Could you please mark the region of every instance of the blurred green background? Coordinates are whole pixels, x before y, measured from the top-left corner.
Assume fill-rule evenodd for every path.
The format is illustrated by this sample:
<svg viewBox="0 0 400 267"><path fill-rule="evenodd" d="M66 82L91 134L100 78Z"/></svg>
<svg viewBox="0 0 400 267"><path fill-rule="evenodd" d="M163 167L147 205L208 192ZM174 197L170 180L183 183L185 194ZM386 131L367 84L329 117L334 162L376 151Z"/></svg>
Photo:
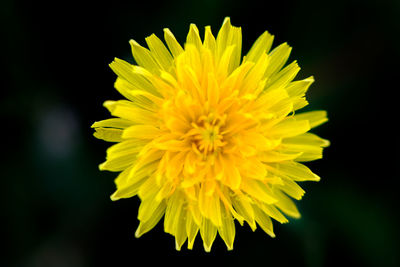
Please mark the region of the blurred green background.
<svg viewBox="0 0 400 267"><path fill-rule="evenodd" d="M400 1L264 1L260 3L249 1L125 1L22 1L2 0L0 5L1 61L1 92L0 113L2 125L1 196L1 239L0 266L48 267L53 266L131 266L156 263L160 260L168 264L206 264L280 266L399 266L399 207L397 191L399 150L397 106L398 83L394 83L399 71L398 67L400 23ZM302 69L298 78L314 75L316 81L307 94L311 104L304 110L327 109L330 121L314 131L332 141L322 160L307 164L323 179L318 183L305 183L306 196L298 204L303 217L284 225L274 223L277 238L272 239L259 229L254 233L247 227L238 227L234 250L228 252L218 237L210 254L204 253L199 236L192 251L176 252L173 237L164 233L161 224L140 239L134 237L137 221L138 197L111 203L109 196L114 190L114 173L100 172L97 167L104 159L108 143L93 138L90 126L94 121L110 117L102 105L105 100L122 98L113 88L115 77L108 65L115 56L133 62L128 41L133 38L143 45L145 36L155 33L161 38L164 26L170 28L180 42L184 42L190 23L196 23L200 30L210 24L215 35L225 16L230 16L233 25L243 27L243 52L247 51L258 36L266 30L275 35L275 45L286 41L294 48L290 60L297 59Z"/></svg>

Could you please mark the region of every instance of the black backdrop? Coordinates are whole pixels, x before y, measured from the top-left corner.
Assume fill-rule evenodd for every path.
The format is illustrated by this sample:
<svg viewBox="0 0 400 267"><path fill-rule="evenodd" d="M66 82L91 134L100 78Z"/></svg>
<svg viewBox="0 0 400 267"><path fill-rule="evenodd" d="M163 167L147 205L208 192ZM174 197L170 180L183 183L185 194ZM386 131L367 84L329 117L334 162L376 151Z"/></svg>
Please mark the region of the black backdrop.
<svg viewBox="0 0 400 267"><path fill-rule="evenodd" d="M125 1L94 2L76 1L22 1L2 0L0 5L1 31L1 125L2 132L1 189L1 225L0 232L3 248L0 253L0 266L130 266L155 263L161 260L168 264L218 263L236 265L244 264L314 266L395 266L399 264L399 246L397 180L400 176L397 167L399 145L397 125L398 58L400 5L398 1L265 1L261 4L251 1ZM135 198L113 202L108 199L114 188L114 173L99 172L96 166L103 161L108 144L94 138L90 124L110 116L102 106L104 100L121 98L113 88L115 76L108 66L115 56L132 62L128 40L133 38L143 45L145 36L155 33L161 38L164 26L170 28L182 44L190 23L196 23L200 30L210 24L215 35L225 16L230 16L233 25L242 27L244 53L265 29L275 35L275 45L286 41L294 48L290 60L297 59L302 69L298 78L314 75L316 80L307 94L311 105L305 109L327 109L330 121L314 131L332 143L325 153L323 160L307 164L322 177L321 182L304 184L307 194L298 204L303 217L284 225L274 223L277 238L271 239L259 229L254 233L247 227L238 227L233 251L227 252L223 243L218 237L210 254L204 253L199 236L192 251L175 252L173 236L163 233L162 224L139 239L135 239L134 232L138 224L136 217L139 200Z"/></svg>

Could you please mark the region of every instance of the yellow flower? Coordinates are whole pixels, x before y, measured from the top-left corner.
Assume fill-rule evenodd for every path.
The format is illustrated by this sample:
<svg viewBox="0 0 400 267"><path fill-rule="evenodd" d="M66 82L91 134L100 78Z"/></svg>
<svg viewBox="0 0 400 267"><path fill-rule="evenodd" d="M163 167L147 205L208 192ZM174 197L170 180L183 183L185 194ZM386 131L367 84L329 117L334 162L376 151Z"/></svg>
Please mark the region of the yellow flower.
<svg viewBox="0 0 400 267"><path fill-rule="evenodd" d="M200 38L198 28L192 23L184 47L179 44L169 29L164 29L164 36L168 49L154 34L146 38L148 50L131 39L132 53L137 65L132 65L117 58L109 65L118 76L114 87L128 100L106 101L103 105L116 117L93 123L96 138L118 143L108 149L106 161L99 166L101 170L121 172L115 181L117 189L110 199L128 198L138 195L141 200L138 215L140 223L136 233L137 238L151 230L164 215L164 231L174 236L177 250L188 240L188 248L192 249L196 235L200 232L205 250L209 252L218 232L228 249L232 249L235 236L235 218L242 226L245 221L255 231L257 224L270 236L274 237L271 218L283 223L287 222L285 215L296 218L301 217L291 197L300 200L305 192L296 182L309 181L319 181L319 177L301 163L321 158L323 148L329 145L327 141L307 131L327 121L326 111L313 111L295 115L295 111L307 105L305 94L308 88L314 81L313 77L292 82L300 68L295 61L283 68L292 49L285 43L269 52L274 38L267 31L259 37L246 56L241 58L242 35L241 28L231 26L230 19L226 17L216 39L213 35L209 26L205 27L204 40Z"/></svg>

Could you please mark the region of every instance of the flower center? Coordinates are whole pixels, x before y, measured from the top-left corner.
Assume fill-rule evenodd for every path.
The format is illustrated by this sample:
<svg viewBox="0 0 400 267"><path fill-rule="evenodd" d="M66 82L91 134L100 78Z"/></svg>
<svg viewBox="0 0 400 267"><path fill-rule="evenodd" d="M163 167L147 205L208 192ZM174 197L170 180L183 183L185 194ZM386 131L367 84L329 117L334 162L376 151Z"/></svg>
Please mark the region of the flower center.
<svg viewBox="0 0 400 267"><path fill-rule="evenodd" d="M193 122L192 125L194 133L192 147L197 153L201 154L206 158L210 154L217 154L226 143L223 139L223 135L221 133L221 127L225 125L226 116L221 116L211 113L207 116L200 116L197 122Z"/></svg>

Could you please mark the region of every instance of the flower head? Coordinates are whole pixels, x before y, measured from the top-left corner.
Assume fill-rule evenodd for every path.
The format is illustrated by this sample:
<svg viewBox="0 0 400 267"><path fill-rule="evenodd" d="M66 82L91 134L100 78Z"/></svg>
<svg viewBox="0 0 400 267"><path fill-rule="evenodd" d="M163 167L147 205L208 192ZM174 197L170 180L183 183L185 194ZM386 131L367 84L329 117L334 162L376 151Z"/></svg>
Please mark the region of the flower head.
<svg viewBox="0 0 400 267"><path fill-rule="evenodd" d="M246 222L254 231L258 224L269 236L274 237L271 218L283 223L287 222L286 216L298 218L300 214L291 198L300 200L305 192L296 182L309 181L319 181L319 177L303 164L298 163L322 158L322 150L330 143L307 131L327 121L326 111L315 111L298 114L294 112L307 105L305 94L308 88L314 82L313 77L297 81L292 81L300 69L296 61L283 68L292 49L285 43L270 51L274 37L266 32L259 37L245 57L241 58L242 33L240 28L231 25L227 17L215 39L209 26L205 27L204 40L200 38L198 28L192 23L183 48L176 40L170 30L164 28L164 36L167 47L154 34L146 38L148 50L131 39L132 53L137 65L132 65L117 58L109 65L118 76L114 87L128 100L106 101L103 105L116 117L93 123L96 138L118 143L108 149L106 160L99 169L120 172L115 181L117 189L110 199L128 198L138 195L141 201L138 213L139 225L135 235L139 237L153 228L164 215L164 231L174 235L178 251L188 239L188 249L192 249L196 235L200 232L205 250L209 252L218 232L228 248L232 250L235 234L235 220L242 224Z"/></svg>

